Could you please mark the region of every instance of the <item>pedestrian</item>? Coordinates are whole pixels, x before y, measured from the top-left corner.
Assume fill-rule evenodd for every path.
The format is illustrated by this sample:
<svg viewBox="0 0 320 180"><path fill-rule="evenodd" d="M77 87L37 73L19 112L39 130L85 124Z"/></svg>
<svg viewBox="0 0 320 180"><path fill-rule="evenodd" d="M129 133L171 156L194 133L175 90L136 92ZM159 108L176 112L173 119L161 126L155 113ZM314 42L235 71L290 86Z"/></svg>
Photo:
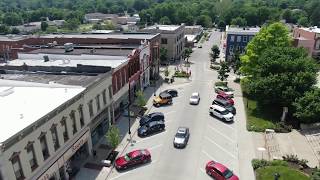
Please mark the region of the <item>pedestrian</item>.
<svg viewBox="0 0 320 180"><path fill-rule="evenodd" d="M93 150L93 155L95 159L96 157L96 152L97 154L96 150Z"/></svg>
<svg viewBox="0 0 320 180"><path fill-rule="evenodd" d="M189 72L189 76L191 76L191 69Z"/></svg>

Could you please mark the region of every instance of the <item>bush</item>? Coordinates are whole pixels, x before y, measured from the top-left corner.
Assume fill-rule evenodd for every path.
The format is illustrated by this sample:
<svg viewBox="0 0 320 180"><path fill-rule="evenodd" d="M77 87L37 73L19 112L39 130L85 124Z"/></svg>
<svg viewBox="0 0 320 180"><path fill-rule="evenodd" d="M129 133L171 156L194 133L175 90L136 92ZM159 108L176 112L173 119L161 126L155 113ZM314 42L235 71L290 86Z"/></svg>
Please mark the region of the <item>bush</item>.
<svg viewBox="0 0 320 180"><path fill-rule="evenodd" d="M311 180L320 180L320 169L315 169L312 173Z"/></svg>
<svg viewBox="0 0 320 180"><path fill-rule="evenodd" d="M240 78L236 77L238 78L234 79L235 84L236 83L240 83Z"/></svg>
<svg viewBox="0 0 320 180"><path fill-rule="evenodd" d="M217 81L219 82L215 82L215 86L227 86L228 84L228 82L224 81Z"/></svg>
<svg viewBox="0 0 320 180"><path fill-rule="evenodd" d="M274 160L270 162L270 166L288 166L288 162L287 162L283 160Z"/></svg>
<svg viewBox="0 0 320 180"><path fill-rule="evenodd" d="M297 163L299 162L299 159L297 155L292 154L288 154L284 156L282 156L283 160L288 162Z"/></svg>
<svg viewBox="0 0 320 180"><path fill-rule="evenodd" d="M269 162L267 160L261 159L253 159L252 162L252 166L254 170L258 169L259 168L264 167L269 165Z"/></svg>
<svg viewBox="0 0 320 180"><path fill-rule="evenodd" d="M168 68L164 71L165 77L169 76L169 72Z"/></svg>
<svg viewBox="0 0 320 180"><path fill-rule="evenodd" d="M185 71L175 71L174 76L175 77L184 77L188 78L189 76L189 74Z"/></svg>
<svg viewBox="0 0 320 180"><path fill-rule="evenodd" d="M214 70L220 70L221 67L218 65L210 65L210 68Z"/></svg>

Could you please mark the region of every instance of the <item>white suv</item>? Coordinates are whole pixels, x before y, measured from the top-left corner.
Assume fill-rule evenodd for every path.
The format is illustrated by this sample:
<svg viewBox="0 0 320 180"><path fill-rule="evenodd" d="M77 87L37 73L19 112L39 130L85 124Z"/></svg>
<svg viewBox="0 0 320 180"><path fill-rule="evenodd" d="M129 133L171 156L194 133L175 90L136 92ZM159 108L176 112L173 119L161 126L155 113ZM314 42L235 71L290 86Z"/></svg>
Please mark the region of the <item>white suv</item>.
<svg viewBox="0 0 320 180"><path fill-rule="evenodd" d="M211 115L216 116L216 117L229 122L234 120L234 115L231 113L226 109L220 106L216 105L211 105L209 109L210 116Z"/></svg>

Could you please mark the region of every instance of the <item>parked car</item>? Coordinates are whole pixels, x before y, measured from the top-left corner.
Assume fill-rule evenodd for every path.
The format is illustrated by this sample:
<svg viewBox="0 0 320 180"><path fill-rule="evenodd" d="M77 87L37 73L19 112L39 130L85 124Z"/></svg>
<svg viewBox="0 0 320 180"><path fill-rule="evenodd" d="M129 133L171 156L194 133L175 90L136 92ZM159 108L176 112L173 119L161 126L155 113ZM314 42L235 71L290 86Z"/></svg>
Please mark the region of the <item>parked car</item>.
<svg viewBox="0 0 320 180"><path fill-rule="evenodd" d="M151 156L150 152L146 149L143 149L139 150L135 150L126 154L127 155L122 156L117 158L115 162L115 168L118 170L124 170L138 165L147 163L151 161Z"/></svg>
<svg viewBox="0 0 320 180"><path fill-rule="evenodd" d="M215 87L215 91L217 94L221 94L223 93L227 95L232 98L234 97L234 93L233 89L230 88L225 86L217 86Z"/></svg>
<svg viewBox="0 0 320 180"><path fill-rule="evenodd" d="M186 147L187 144L189 139L190 134L189 129L190 128L184 127L179 127L175 136L173 142L174 147L178 148L182 148Z"/></svg>
<svg viewBox="0 0 320 180"><path fill-rule="evenodd" d="M234 105L234 102L232 98L225 94L221 93L217 95L216 98L221 99L228 101L231 105Z"/></svg>
<svg viewBox="0 0 320 180"><path fill-rule="evenodd" d="M195 105L199 104L200 100L200 94L197 92L196 92L192 93L192 94L189 101L191 103L189 104L194 104Z"/></svg>
<svg viewBox="0 0 320 180"><path fill-rule="evenodd" d="M142 126L150 122L155 121L164 121L164 114L161 112L154 112L147 115L143 116L142 116L139 122L140 126Z"/></svg>
<svg viewBox="0 0 320 180"><path fill-rule="evenodd" d="M178 95L178 91L174 89L169 89L165 90L159 94L163 93L167 93L171 95L173 97L177 97Z"/></svg>
<svg viewBox="0 0 320 180"><path fill-rule="evenodd" d="M212 177L216 180L239 180L239 178L230 170L227 167L220 163L213 161L209 161L206 165L205 167L206 171L207 174Z"/></svg>
<svg viewBox="0 0 320 180"><path fill-rule="evenodd" d="M236 114L236 108L227 101L225 100L216 98L216 99L213 100L212 105L213 105L215 104L220 106L226 109L233 114Z"/></svg>
<svg viewBox="0 0 320 180"><path fill-rule="evenodd" d="M152 134L163 131L164 129L165 131L165 126L164 121L153 121L151 122L150 122L146 124L145 125L138 128L138 136L142 137L147 136L151 134Z"/></svg>
<svg viewBox="0 0 320 180"><path fill-rule="evenodd" d="M229 122L234 120L234 115L224 108L220 106L216 105L211 105L209 109L210 116L211 115L212 115L216 117L225 121Z"/></svg>
<svg viewBox="0 0 320 180"><path fill-rule="evenodd" d="M160 107L161 105L172 104L172 96L170 94L166 93L161 93L161 94L153 99L153 105L157 107Z"/></svg>

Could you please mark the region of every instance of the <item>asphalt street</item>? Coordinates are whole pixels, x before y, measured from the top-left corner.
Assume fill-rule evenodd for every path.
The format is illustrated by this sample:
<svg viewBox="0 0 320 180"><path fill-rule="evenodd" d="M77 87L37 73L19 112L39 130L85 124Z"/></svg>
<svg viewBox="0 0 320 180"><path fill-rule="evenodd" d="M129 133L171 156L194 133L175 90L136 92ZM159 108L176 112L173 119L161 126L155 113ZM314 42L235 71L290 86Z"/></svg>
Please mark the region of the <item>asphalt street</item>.
<svg viewBox="0 0 320 180"><path fill-rule="evenodd" d="M166 131L144 138L139 138L136 134L132 137L134 141L133 145L129 145L125 152L129 152L133 150L146 148L150 150L152 157L152 162L142 166L122 172L118 172L114 170L108 179L113 180L119 179L124 180L202 180L211 179L205 172L205 165L210 160L214 160L224 164L232 170L235 174L240 175L239 164L238 135L239 120L244 121L243 112L240 118L238 112L233 123L225 123L209 115L209 108L215 96L213 85L217 78L217 72L209 69L209 50L213 44L220 44L221 32L213 31L209 41L207 41L203 44L203 48L195 48L189 60L193 64L191 65L192 75L192 82L171 87L178 90L179 96L173 99L173 104L157 108L153 107L149 112L163 112L165 116ZM173 139L177 129L181 126L189 127L191 135L186 149L175 149L173 146ZM199 105L189 105L189 98L193 92L200 92L201 101ZM241 97L235 97L235 104L238 108L237 101Z"/></svg>

